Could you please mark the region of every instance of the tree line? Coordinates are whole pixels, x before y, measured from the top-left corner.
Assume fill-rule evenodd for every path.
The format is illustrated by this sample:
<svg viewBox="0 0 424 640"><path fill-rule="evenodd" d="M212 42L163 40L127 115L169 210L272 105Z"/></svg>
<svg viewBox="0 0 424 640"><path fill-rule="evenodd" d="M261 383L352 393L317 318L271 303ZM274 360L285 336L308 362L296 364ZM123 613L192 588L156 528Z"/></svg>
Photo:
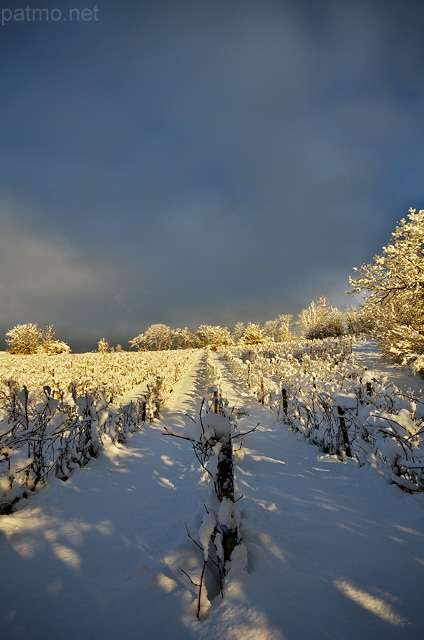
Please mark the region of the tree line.
<svg viewBox="0 0 424 640"><path fill-rule="evenodd" d="M295 322L292 315L281 315L262 324L237 322L231 332L227 327L202 325L192 332L187 327L172 329L164 324L152 324L142 333L129 340L130 348L141 350L179 349L228 345L236 343L257 344L269 341L288 341L298 337L294 330L295 325L300 327L301 335L307 339L319 339L350 334L356 335L367 334L377 336L384 354L402 365L408 365L418 372L424 372L424 210L410 209L407 218L400 221L386 246L382 247L382 254L374 256L372 263L354 269L355 277L349 278L350 289L346 293L363 293L363 303L358 307L352 307L343 312L329 305L325 297L310 303L308 307L302 310ZM49 354L66 353L70 351L70 346L55 337L54 327L39 328L37 324L21 324L14 327L5 334L8 351L13 354L25 354L42 353ZM103 338L96 344L99 352L122 351L122 346L111 347L107 339Z"/></svg>
<svg viewBox="0 0 424 640"><path fill-rule="evenodd" d="M203 324L194 331L184 328L171 329L171 327L161 323L152 324L146 330L129 341L130 349L142 351L199 348L210 346L228 346L236 343L250 345L272 342L285 342L299 338L293 328L300 326L302 336L309 339L341 336L346 333L364 333L365 323L358 310L352 309L343 313L335 307L330 307L323 296L318 302L313 302L299 314L298 320L294 321L292 315L282 314L273 320L267 321L263 324L250 322L237 322L232 330L227 327ZM69 344L55 338L55 333L51 325L43 329L36 324L21 324L15 326L6 333L6 341L10 354L32 354L41 353L50 355L70 352ZM124 351L121 345L112 346L103 338L97 342L97 351L101 353Z"/></svg>

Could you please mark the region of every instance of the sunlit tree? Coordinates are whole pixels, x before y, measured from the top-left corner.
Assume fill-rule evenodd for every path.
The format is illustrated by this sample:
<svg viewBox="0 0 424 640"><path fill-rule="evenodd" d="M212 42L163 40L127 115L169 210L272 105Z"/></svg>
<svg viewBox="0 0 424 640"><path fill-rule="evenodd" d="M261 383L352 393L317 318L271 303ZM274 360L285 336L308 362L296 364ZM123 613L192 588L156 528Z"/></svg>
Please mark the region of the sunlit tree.
<svg viewBox="0 0 424 640"><path fill-rule="evenodd" d="M294 334L292 332L293 321L292 320L293 316L286 314L280 314L276 319L267 321L265 322L264 329L265 336L275 341L279 341L283 342L294 338Z"/></svg>
<svg viewBox="0 0 424 640"><path fill-rule="evenodd" d="M62 341L53 339L54 340L47 341L41 344L37 352L45 353L48 355L57 355L65 353L69 353L71 350L70 346L66 343Z"/></svg>
<svg viewBox="0 0 424 640"><path fill-rule="evenodd" d="M183 328L178 328L173 331L173 343L177 349L184 349L191 348L197 345L196 337L194 335L187 327Z"/></svg>
<svg viewBox="0 0 424 640"><path fill-rule="evenodd" d="M365 335L373 335L375 324L375 318L374 316L367 307L361 306L363 307L348 307L343 314L343 318L345 325L347 334L356 336Z"/></svg>
<svg viewBox="0 0 424 640"><path fill-rule="evenodd" d="M14 354L18 354L29 355L37 353L45 353L50 355L70 352L70 347L65 343L55 339L55 332L52 325L48 325L43 329L39 327L37 323L26 323L17 325L7 331L5 338L9 353Z"/></svg>
<svg viewBox="0 0 424 640"><path fill-rule="evenodd" d="M245 344L259 344L265 340L265 332L263 327L258 323L253 323L249 322L245 328L241 340Z"/></svg>
<svg viewBox="0 0 424 640"><path fill-rule="evenodd" d="M13 354L21 354L30 355L36 353L38 348L42 344L43 333L36 323L28 323L26 324L20 324L15 326L6 332L5 340L8 347L8 351Z"/></svg>
<svg viewBox="0 0 424 640"><path fill-rule="evenodd" d="M146 342L150 350L166 350L171 348L173 336L170 327L164 324L157 323L149 326L144 335L145 335Z"/></svg>
<svg viewBox="0 0 424 640"><path fill-rule="evenodd" d="M374 256L373 262L354 269L356 276L349 279L351 288L347 293L364 293L364 306L373 313L376 323L376 332L380 339L383 350L394 359L405 364L411 362L424 353L424 210L410 209L407 218L402 219L392 234L388 244L382 248L382 254Z"/></svg>
<svg viewBox="0 0 424 640"><path fill-rule="evenodd" d="M129 341L130 348L134 348L140 351L148 350L147 349L147 344L144 333L141 333Z"/></svg>
<svg viewBox="0 0 424 640"><path fill-rule="evenodd" d="M130 346L138 349L139 350L164 350L172 348L173 336L173 332L168 325L157 323L157 324L153 324L148 327L144 334L140 334L131 340L129 342Z"/></svg>
<svg viewBox="0 0 424 640"><path fill-rule="evenodd" d="M106 353L109 351L110 347L110 345L108 341L104 338L100 339L97 344L98 352L101 353Z"/></svg>
<svg viewBox="0 0 424 640"><path fill-rule="evenodd" d="M311 302L309 306L301 311L299 315L299 323L302 327L303 335L308 339L322 339L328 337L335 337L343 335L344 331L343 320L343 314L335 307L329 306L325 297L321 297L317 302Z"/></svg>
<svg viewBox="0 0 424 640"><path fill-rule="evenodd" d="M203 346L202 347L210 345L219 346L232 344L232 338L230 333L227 327L216 326L206 325L200 325L197 330L195 334L198 341L199 346Z"/></svg>
<svg viewBox="0 0 424 640"><path fill-rule="evenodd" d="M232 337L234 341L237 341L241 339L243 335L245 328L245 324L242 322L237 322L234 327L233 331L232 332Z"/></svg>

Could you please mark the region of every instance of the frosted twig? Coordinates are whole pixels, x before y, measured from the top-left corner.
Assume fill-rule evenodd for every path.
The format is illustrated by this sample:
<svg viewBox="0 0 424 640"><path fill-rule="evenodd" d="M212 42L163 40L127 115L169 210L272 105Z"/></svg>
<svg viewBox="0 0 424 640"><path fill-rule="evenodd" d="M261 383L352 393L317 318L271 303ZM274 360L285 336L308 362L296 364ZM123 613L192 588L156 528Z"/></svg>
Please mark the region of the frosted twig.
<svg viewBox="0 0 424 640"><path fill-rule="evenodd" d="M230 439L231 441L239 437L243 437L252 432L256 430L260 424L259 422L255 427L244 433L240 433L230 437Z"/></svg>

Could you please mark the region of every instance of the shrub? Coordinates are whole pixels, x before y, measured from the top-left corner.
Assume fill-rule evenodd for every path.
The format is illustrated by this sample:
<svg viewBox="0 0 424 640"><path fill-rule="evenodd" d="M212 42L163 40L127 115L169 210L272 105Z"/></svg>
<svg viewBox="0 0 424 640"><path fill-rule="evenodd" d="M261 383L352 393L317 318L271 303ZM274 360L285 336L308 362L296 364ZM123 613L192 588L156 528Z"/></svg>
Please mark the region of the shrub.
<svg viewBox="0 0 424 640"><path fill-rule="evenodd" d="M32 355L38 353L46 353L50 355L61 353L66 353L70 351L70 347L64 342L54 339L55 332L52 325L48 325L46 328L42 329L36 323L18 324L6 332L6 342L8 346L8 352L12 354L27 355Z"/></svg>

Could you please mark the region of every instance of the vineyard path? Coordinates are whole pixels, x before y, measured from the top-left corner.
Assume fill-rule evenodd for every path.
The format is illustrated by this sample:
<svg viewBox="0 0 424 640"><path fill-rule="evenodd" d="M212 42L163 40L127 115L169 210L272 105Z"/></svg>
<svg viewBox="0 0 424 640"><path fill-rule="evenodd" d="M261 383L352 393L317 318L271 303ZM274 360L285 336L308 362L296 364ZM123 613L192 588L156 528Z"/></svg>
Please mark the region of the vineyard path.
<svg viewBox="0 0 424 640"><path fill-rule="evenodd" d="M232 406L244 407L249 414L238 421L240 432L259 427L244 438L244 457L237 451L236 488L243 496L238 503L241 515L240 533L248 553L248 572L235 567L226 578L223 600L211 580L207 585L212 610L207 620L196 621L196 589L180 569L184 568L195 580L202 563L202 553L186 532L196 538L210 488L188 441L163 434L166 426L181 436L191 430L211 381L203 352L199 351L192 366L175 386L159 420L145 426L125 445L111 446L85 468L75 472L66 483L56 480L21 505L14 514L0 517L0 638L43 640L116 640L358 640L420 640L424 635L424 608L421 601L424 578L424 495L410 496L379 478L371 468L360 468L352 461L342 463L301 440L276 420L276 416L250 396L244 382L236 380L218 354L209 355L220 375L223 394Z"/></svg>

